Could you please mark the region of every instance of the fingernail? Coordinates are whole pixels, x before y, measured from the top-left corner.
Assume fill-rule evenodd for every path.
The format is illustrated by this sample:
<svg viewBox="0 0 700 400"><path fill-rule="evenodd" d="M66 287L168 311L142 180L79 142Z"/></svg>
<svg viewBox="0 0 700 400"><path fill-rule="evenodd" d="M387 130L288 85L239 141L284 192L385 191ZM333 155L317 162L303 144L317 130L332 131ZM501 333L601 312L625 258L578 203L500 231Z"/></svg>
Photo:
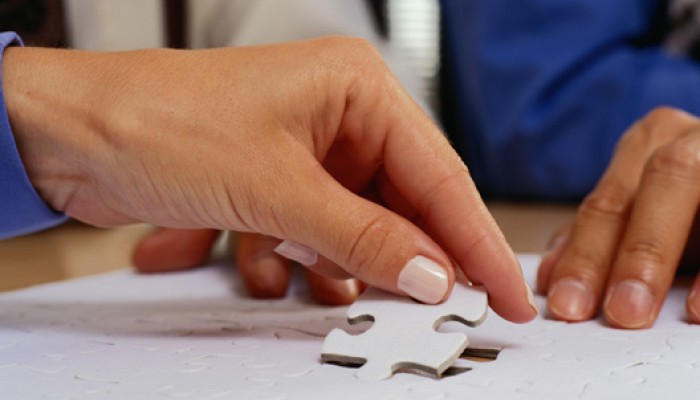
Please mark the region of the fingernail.
<svg viewBox="0 0 700 400"><path fill-rule="evenodd" d="M430 304L435 304L441 301L448 289L448 279L447 274L443 268L433 261L423 256L415 256L406 265L400 273L398 279L398 288L410 296L422 302Z"/></svg>
<svg viewBox="0 0 700 400"><path fill-rule="evenodd" d="M525 286L529 305L534 312L535 316L539 314L539 310L536 304L533 292L532 290L527 283L528 282L524 282L524 286ZM516 256L515 261L517 264L519 269L522 270L522 266L520 262Z"/></svg>
<svg viewBox="0 0 700 400"><path fill-rule="evenodd" d="M579 321L585 319L590 315L594 300L593 293L589 286L580 280L572 277L569 277L558 280L550 290L548 298L548 308L555 318L573 321Z"/></svg>
<svg viewBox="0 0 700 400"><path fill-rule="evenodd" d="M639 280L630 279L619 282L612 290L607 298L604 306L608 319L622 327L627 328L640 328L646 326L650 320L654 304L654 298L648 286Z"/></svg>
<svg viewBox="0 0 700 400"><path fill-rule="evenodd" d="M539 311L537 306L535 302L534 295L530 287L526 284L527 293L528 299L529 304L535 313L535 315L539 314Z"/></svg>
<svg viewBox="0 0 700 400"><path fill-rule="evenodd" d="M318 256L317 252L306 246L290 240L285 240L274 248L274 252L286 258L305 266L310 266L316 264Z"/></svg>

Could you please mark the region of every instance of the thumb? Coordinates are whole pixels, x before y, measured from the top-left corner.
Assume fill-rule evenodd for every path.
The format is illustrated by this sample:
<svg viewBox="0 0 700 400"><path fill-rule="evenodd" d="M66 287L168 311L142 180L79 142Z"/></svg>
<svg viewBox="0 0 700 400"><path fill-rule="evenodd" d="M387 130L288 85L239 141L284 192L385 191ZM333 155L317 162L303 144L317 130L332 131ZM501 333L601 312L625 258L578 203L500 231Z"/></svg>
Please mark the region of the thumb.
<svg viewBox="0 0 700 400"><path fill-rule="evenodd" d="M455 279L451 261L439 245L412 223L395 213L379 205L354 194L334 181L314 185L318 190L315 196L306 197L308 202L303 209L314 210L302 223L293 224L288 232L290 239L318 252L367 284L392 292L409 296L426 303L433 304L438 303L447 297ZM298 254L285 254L285 247L297 253L304 246L280 246L276 251L290 258L299 258ZM313 262L314 256L305 258Z"/></svg>

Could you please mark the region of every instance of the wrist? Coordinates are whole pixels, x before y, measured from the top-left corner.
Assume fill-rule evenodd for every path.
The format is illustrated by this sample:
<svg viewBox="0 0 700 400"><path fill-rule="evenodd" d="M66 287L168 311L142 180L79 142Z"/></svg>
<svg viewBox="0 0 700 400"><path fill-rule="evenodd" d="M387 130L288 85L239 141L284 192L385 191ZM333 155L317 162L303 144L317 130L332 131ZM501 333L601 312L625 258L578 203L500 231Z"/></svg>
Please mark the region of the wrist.
<svg viewBox="0 0 700 400"><path fill-rule="evenodd" d="M8 115L18 150L28 176L34 187L47 204L55 210L65 210L65 205L78 185L87 178L86 173L90 155L94 153L95 140L90 139L91 125L95 122L92 115L89 84L92 73L87 70L88 65L79 65L84 53L73 51L37 48L6 48L2 63L3 89Z"/></svg>

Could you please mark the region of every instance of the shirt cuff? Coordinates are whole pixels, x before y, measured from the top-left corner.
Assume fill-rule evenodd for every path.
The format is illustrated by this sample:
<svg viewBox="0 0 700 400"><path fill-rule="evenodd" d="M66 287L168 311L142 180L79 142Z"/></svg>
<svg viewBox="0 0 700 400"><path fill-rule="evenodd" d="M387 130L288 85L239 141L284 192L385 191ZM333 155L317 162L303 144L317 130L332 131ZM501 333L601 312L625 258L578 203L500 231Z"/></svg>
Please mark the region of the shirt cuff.
<svg viewBox="0 0 700 400"><path fill-rule="evenodd" d="M45 229L60 224L68 218L64 215L51 210L38 194L29 179L19 155L9 121L3 93L0 89L0 230L0 239L21 235ZM13 45L22 46L22 41L15 32L1 32L0 37L0 66L5 47ZM0 88L2 87L2 77L0 68Z"/></svg>

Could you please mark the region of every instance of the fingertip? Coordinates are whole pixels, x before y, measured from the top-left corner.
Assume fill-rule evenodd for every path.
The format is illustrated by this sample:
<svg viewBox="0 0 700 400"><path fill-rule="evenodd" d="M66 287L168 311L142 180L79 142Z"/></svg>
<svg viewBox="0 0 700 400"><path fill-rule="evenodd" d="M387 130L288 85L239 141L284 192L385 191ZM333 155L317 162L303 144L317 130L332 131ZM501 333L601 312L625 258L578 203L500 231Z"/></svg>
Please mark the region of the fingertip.
<svg viewBox="0 0 700 400"><path fill-rule="evenodd" d="M656 319L656 300L650 289L649 285L636 279L626 279L613 285L608 292L603 308L605 317L609 324L615 327L627 329L639 329L651 327Z"/></svg>
<svg viewBox="0 0 700 400"><path fill-rule="evenodd" d="M532 319L533 319L539 314L539 310L535 301L534 294L532 290L529 286L526 285L527 291L528 303L533 313Z"/></svg>
<svg viewBox="0 0 700 400"><path fill-rule="evenodd" d="M546 295L549 290L551 277L556 265L559 260L561 251L557 250L551 250L543 255L537 270L536 285L536 289L539 294Z"/></svg>
<svg viewBox="0 0 700 400"><path fill-rule="evenodd" d="M520 324L529 322L535 319L539 314L539 310L536 304L535 300L534 295L531 289L526 284L526 290L527 306L523 307L519 307L516 309L510 308L507 313L498 313L502 316L512 322Z"/></svg>
<svg viewBox="0 0 700 400"><path fill-rule="evenodd" d="M357 298L362 291L360 284L356 279L336 279L322 275L307 269L306 276L311 294L315 301L321 304L331 306L339 306L352 304Z"/></svg>
<svg viewBox="0 0 700 400"><path fill-rule="evenodd" d="M158 228L155 230L148 233L139 240L132 254L132 263L139 272L147 273L152 271L159 262L162 245L161 244L164 229Z"/></svg>
<svg viewBox="0 0 700 400"><path fill-rule="evenodd" d="M471 281L475 284L483 285L489 294L489 305L500 317L515 323L525 323L531 321L538 315L539 311L534 300L534 295L524 279L522 268L518 259L507 244L501 245L506 247L504 252L503 248L489 247L483 242L480 250L491 255L491 265L497 265L499 268L488 268L482 265L461 265L462 269ZM495 246L499 243L491 243L491 246Z"/></svg>
<svg viewBox="0 0 700 400"><path fill-rule="evenodd" d="M236 263L238 271L251 297L258 298L280 298L286 295L291 273L290 268L290 261L276 254L273 250L275 246L279 244L279 240L268 236L249 233L241 233L238 238L236 253Z"/></svg>
<svg viewBox="0 0 700 400"><path fill-rule="evenodd" d="M275 298L280 298L286 296L288 286L290 278L290 267L288 261L272 254L267 255L260 255L250 259L243 265L239 264L239 272L251 297L264 299Z"/></svg>
<svg viewBox="0 0 700 400"><path fill-rule="evenodd" d="M549 314L553 319L572 322L576 322L590 319L594 313L595 305L595 299L592 288L585 282L575 277L571 276L562 278L552 284L548 294L547 303L547 309Z"/></svg>
<svg viewBox="0 0 700 400"><path fill-rule="evenodd" d="M536 318L538 314L538 310L529 306L528 307L517 311L510 311L506 313L504 312L499 312L494 309L498 315L507 320L513 323L522 324L530 322Z"/></svg>
<svg viewBox="0 0 700 400"><path fill-rule="evenodd" d="M698 288L698 283L697 281L688 297L686 304L686 308L689 321L696 324L700 324L700 288Z"/></svg>
<svg viewBox="0 0 700 400"><path fill-rule="evenodd" d="M362 293L369 288L369 285L368 285L364 282L360 280L356 279L356 280L358 284L359 293L361 294Z"/></svg>
<svg viewBox="0 0 700 400"><path fill-rule="evenodd" d="M143 237L134 250L132 257L132 262L138 271L144 273L153 273L177 270L188 268L204 263L208 259L210 251L219 234L219 231L208 229L189 230L179 229L160 228Z"/></svg>
<svg viewBox="0 0 700 400"><path fill-rule="evenodd" d="M543 295L547 295L551 273L554 267L554 263L553 260L545 255L540 262L537 272L536 283L536 287L537 293Z"/></svg>
<svg viewBox="0 0 700 400"><path fill-rule="evenodd" d="M558 230L553 236L548 245L547 250L543 256L537 271L537 275L536 288L539 293L545 295L549 289L549 285L552 272L557 264L569 240L570 233L571 229L569 224L567 226Z"/></svg>

